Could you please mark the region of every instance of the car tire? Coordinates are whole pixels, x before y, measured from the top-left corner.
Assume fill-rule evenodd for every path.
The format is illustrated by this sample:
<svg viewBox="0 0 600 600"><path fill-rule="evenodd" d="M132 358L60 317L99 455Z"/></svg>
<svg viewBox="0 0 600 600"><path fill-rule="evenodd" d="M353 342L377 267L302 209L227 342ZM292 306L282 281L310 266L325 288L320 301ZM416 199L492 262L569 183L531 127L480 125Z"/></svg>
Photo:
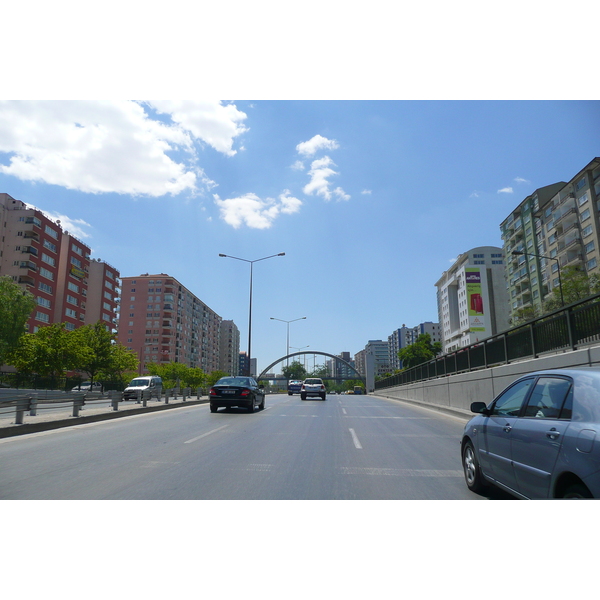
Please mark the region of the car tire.
<svg viewBox="0 0 600 600"><path fill-rule="evenodd" d="M462 461L466 484L469 489L476 494L480 494L486 487L483 481L483 478L478 460L472 442L468 439L464 444L462 454Z"/></svg>
<svg viewBox="0 0 600 600"><path fill-rule="evenodd" d="M306 400L306 394L301 393L300 396L301 394L301 400Z"/></svg>
<svg viewBox="0 0 600 600"><path fill-rule="evenodd" d="M210 412L212 413L216 413L218 411L218 407L215 405L211 404L210 407Z"/></svg>
<svg viewBox="0 0 600 600"><path fill-rule="evenodd" d="M567 499L592 499L593 497L591 493L585 485L581 484L572 484L566 488L563 494L562 498Z"/></svg>
<svg viewBox="0 0 600 600"><path fill-rule="evenodd" d="M265 409L265 400L264 395L261 404L259 406L259 410L261 410L261 411Z"/></svg>
<svg viewBox="0 0 600 600"><path fill-rule="evenodd" d="M248 411L251 413L253 413L255 409L254 399L253 398L249 406L248 407Z"/></svg>
<svg viewBox="0 0 600 600"><path fill-rule="evenodd" d="M323 401L326 400L326 394L321 394L321 398Z"/></svg>

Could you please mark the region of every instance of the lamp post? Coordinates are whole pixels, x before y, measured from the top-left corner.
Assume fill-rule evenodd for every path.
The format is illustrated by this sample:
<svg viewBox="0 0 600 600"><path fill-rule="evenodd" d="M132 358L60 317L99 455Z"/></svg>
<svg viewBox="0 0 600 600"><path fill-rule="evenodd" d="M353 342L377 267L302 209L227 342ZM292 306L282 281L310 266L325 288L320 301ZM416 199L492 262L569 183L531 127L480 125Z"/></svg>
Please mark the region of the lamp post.
<svg viewBox="0 0 600 600"><path fill-rule="evenodd" d="M561 307L564 307L564 300L562 284L561 276L560 271L560 264L557 258L541 255L534 253L530 253L516 250L511 252L512 255L518 256L522 255L527 256L533 256L549 260L554 260L557 264L557 268L559 287L560 294L561 300Z"/></svg>
<svg viewBox="0 0 600 600"><path fill-rule="evenodd" d="M275 320L286 323L287 325L287 349L286 356L288 356L290 347L289 344L289 324L296 321L305 319L308 317L304 316L306 317L303 317L288 321L275 318L271 317L270 320ZM289 367L289 358L287 358L287 364Z"/></svg>
<svg viewBox="0 0 600 600"><path fill-rule="evenodd" d="M254 260L249 260L223 254L219 254L219 257L226 257L245 262L250 263L250 278L249 311L248 341L248 376L251 376L251 338L252 316L252 288L253 268L253 264L257 262L278 256L284 256L285 252L284 252Z"/></svg>

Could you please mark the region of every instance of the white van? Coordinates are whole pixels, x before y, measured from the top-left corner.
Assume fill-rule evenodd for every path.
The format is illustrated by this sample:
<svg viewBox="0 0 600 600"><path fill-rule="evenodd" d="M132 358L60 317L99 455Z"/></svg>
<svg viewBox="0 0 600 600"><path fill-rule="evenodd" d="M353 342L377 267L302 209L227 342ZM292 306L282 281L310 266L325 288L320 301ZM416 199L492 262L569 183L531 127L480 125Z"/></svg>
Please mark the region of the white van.
<svg viewBox="0 0 600 600"><path fill-rule="evenodd" d="M133 379L126 388L123 393L123 399L126 400L137 399L137 395L138 391L145 392L150 389L150 397L160 398L162 390L162 379L157 376L143 376Z"/></svg>

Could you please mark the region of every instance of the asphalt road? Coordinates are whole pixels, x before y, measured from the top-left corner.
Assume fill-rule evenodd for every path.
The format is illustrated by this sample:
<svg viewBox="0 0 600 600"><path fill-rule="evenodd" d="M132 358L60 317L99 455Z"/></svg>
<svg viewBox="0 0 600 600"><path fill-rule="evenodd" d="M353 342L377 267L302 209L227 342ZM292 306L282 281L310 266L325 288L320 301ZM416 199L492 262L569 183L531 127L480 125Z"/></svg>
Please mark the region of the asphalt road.
<svg viewBox="0 0 600 600"><path fill-rule="evenodd" d="M297 396L267 396L266 409L252 414L239 408L211 414L207 404L191 406L4 439L0 439L0 499L165 499L263 500L276 499L329 499L340 500L363 499L483 499L469 491L464 482L459 453L459 442L465 419L373 396L328 396L328 400L311 399L303 401Z"/></svg>

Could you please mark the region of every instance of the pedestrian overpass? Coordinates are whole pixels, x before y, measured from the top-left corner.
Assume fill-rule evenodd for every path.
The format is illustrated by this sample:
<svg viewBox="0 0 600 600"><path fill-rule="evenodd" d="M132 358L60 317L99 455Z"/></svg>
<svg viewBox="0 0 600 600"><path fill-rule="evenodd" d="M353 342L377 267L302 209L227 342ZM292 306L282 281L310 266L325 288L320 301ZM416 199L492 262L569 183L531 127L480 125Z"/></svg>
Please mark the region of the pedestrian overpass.
<svg viewBox="0 0 600 600"><path fill-rule="evenodd" d="M302 351L289 354L278 359L265 368L257 378L257 380L266 379L266 375L271 372L272 368L282 362L294 357L316 355L327 357L336 361L336 368L338 365L345 367L346 372L354 374L352 375L326 376L321 378L328 381L334 381L337 383L348 380L360 380L363 384L366 391L366 379L347 361L337 356L324 352L314 351ZM272 381L287 381L286 377L269 377L268 379ZM338 372L337 368L333 371Z"/></svg>

